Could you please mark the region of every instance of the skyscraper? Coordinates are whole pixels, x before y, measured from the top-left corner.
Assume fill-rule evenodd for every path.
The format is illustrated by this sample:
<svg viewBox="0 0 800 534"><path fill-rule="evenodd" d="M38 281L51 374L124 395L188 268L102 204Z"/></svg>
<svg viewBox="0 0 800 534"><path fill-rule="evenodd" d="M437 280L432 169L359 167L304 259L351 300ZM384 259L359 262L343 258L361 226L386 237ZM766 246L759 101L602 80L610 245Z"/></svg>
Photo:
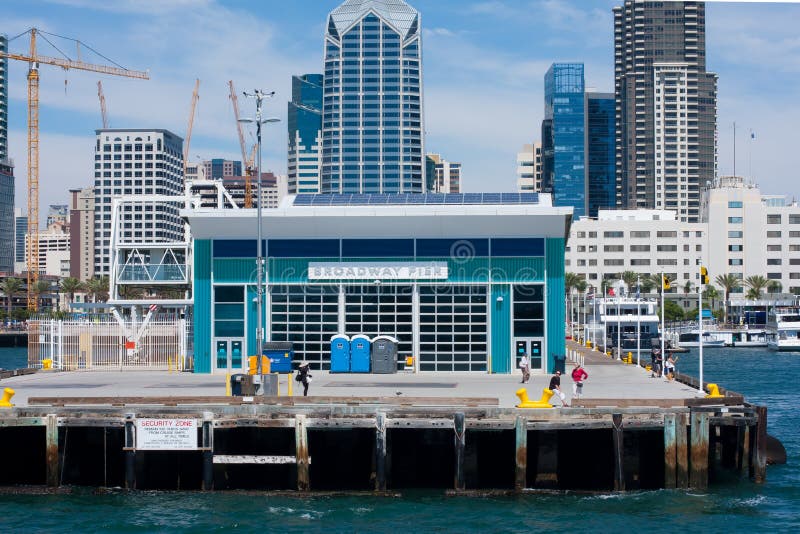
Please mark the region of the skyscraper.
<svg viewBox="0 0 800 534"><path fill-rule="evenodd" d="M542 192L542 142L533 142L535 143L523 145L522 150L517 153L517 190L520 192Z"/></svg>
<svg viewBox="0 0 800 534"><path fill-rule="evenodd" d="M365 193L420 192L424 190L424 154L420 14L401 0L347 0L329 14L325 39L325 62L323 116L323 146L321 192Z"/></svg>
<svg viewBox="0 0 800 534"><path fill-rule="evenodd" d="M646 2L625 0L624 6L614 7L615 39L616 161L617 203L628 208L650 208L675 210L680 221L695 222L699 220L700 187L714 178L717 160L716 131L716 74L706 72L705 53L705 10L703 2L693 1Z"/></svg>
<svg viewBox="0 0 800 534"><path fill-rule="evenodd" d="M584 65L580 63L554 63L545 75L545 117L542 127L543 166L542 171L543 190L553 193L553 206L573 206L575 219L586 214L585 140Z"/></svg>
<svg viewBox="0 0 800 534"><path fill-rule="evenodd" d="M586 172L588 215L597 218L599 210L607 210L616 208L615 140L615 102L614 95L610 93L585 92L585 113L586 119L585 136L586 156L585 160Z"/></svg>
<svg viewBox="0 0 800 534"><path fill-rule="evenodd" d="M297 193L320 193L320 185L322 126L323 74L307 74L300 76L292 76L292 99L288 104L288 159L287 163L288 175L288 192L292 194Z"/></svg>
<svg viewBox="0 0 800 534"><path fill-rule="evenodd" d="M22 272L26 256L25 239L28 229L28 216L22 212L22 208L14 208L14 256L15 266L13 270L16 272Z"/></svg>
<svg viewBox="0 0 800 534"><path fill-rule="evenodd" d="M242 176L242 162L237 160L229 160L218 158L204 161L202 163L205 169L205 180L221 180L226 177L237 176Z"/></svg>
<svg viewBox="0 0 800 534"><path fill-rule="evenodd" d="M428 176L428 190L437 193L461 193L461 163L447 161L439 154L428 154L426 157L426 169L434 174Z"/></svg>

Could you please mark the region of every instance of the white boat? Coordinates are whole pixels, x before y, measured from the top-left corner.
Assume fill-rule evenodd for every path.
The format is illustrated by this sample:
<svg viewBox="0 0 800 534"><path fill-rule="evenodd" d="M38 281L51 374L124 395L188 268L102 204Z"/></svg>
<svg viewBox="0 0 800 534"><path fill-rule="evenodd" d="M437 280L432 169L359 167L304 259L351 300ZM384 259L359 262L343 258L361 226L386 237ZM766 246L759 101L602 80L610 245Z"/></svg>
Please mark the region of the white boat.
<svg viewBox="0 0 800 534"><path fill-rule="evenodd" d="M694 330L689 332L681 333L678 339L678 346L686 348L700 347L700 330ZM704 331L702 335L702 343L704 348L725 347L725 339L717 335L717 333L713 332Z"/></svg>
<svg viewBox="0 0 800 534"><path fill-rule="evenodd" d="M615 347L620 341L624 352L634 352L638 344L642 353L650 351L651 339L659 337L660 318L657 314L658 304L655 300L631 297L599 297L588 302L589 322L586 326L586 338L595 342L602 347Z"/></svg>
<svg viewBox="0 0 800 534"><path fill-rule="evenodd" d="M723 328L716 329L709 331L717 337L723 339L724 345L728 347L738 347L742 348L749 347L766 347L771 336L766 328L747 329Z"/></svg>
<svg viewBox="0 0 800 534"><path fill-rule="evenodd" d="M800 351L800 307L788 307L784 308L776 308L770 311L768 319L768 323L767 327L771 337L767 345L770 349L780 351Z"/></svg>

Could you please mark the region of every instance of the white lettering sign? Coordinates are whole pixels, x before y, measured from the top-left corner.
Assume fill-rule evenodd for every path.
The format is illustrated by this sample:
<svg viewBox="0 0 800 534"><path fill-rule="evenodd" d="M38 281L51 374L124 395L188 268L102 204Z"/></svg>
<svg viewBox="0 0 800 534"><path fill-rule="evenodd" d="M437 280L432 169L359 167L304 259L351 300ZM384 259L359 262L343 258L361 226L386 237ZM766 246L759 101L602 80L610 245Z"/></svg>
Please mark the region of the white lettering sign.
<svg viewBox="0 0 800 534"><path fill-rule="evenodd" d="M308 280L443 280L447 280L449 272L447 262L387 262L383 263L365 262L345 262L341 263L331 262L308 262Z"/></svg>
<svg viewBox="0 0 800 534"><path fill-rule="evenodd" d="M136 450L198 450L197 419L136 419Z"/></svg>

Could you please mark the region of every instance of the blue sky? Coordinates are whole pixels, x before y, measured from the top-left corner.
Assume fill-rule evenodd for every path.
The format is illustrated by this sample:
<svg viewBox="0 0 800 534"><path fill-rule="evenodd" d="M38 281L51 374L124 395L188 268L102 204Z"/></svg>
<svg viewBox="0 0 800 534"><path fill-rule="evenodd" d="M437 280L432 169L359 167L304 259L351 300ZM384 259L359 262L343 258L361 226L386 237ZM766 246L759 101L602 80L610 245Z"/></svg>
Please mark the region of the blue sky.
<svg viewBox="0 0 800 534"><path fill-rule="evenodd" d="M194 79L202 80L189 158L240 157L227 84L232 79L239 91L256 87L277 91L266 112L285 121L265 131L264 167L284 174L286 165L286 103L290 96L290 75L321 71L325 18L340 0L113 0L3 0L0 31L11 37L33 26L55 34L76 37L127 68L151 71L149 82L41 67L41 205L67 202L67 190L92 184L94 128L102 127L96 85L102 79L112 128L166 128L185 136ZM515 187L515 157L522 144L538 140L543 110L543 75L553 61L585 61L587 85L603 91L613 91L613 21L611 8L622 0L408 0L422 15L427 151L441 153L447 160L463 162L463 186L465 191L512 191ZM730 174L733 169L733 121L737 123L737 173L752 176L765 193L798 196L797 163L793 157L799 144L800 109L796 95L800 82L800 42L796 25L800 17L800 4L711 2L707 6L707 68L719 75L719 173ZM26 199L26 63L9 62L10 122L10 152L17 165L17 205ZM28 45L20 39L10 44L11 51L25 51ZM252 113L252 101L240 100L244 115ZM58 55L44 43L39 53ZM101 57L83 56L87 61L104 62ZM756 141L749 141L749 130L756 131ZM68 42L53 40L60 47L69 47ZM74 48L62 48L74 57Z"/></svg>

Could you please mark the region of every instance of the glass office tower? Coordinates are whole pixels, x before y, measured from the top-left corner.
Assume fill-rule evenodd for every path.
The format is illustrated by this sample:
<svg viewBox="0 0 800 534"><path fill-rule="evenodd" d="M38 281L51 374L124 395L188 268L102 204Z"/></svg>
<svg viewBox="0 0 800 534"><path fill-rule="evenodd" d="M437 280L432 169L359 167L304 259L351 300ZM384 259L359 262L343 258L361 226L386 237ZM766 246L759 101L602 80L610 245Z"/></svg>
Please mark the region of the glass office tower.
<svg viewBox="0 0 800 534"><path fill-rule="evenodd" d="M325 56L321 193L415 193L424 191L424 153L420 14L401 0L347 0L329 15L325 43Z"/></svg>
<svg viewBox="0 0 800 534"><path fill-rule="evenodd" d="M614 209L616 205L615 133L615 99L613 93L597 93L587 92L585 101L586 121L586 182L588 189L588 216L597 218L598 210Z"/></svg>
<svg viewBox="0 0 800 534"><path fill-rule="evenodd" d="M301 76L292 76L292 99L288 104L288 154L287 171L288 193L320 193L320 154L322 120L323 74L306 74Z"/></svg>
<svg viewBox="0 0 800 534"><path fill-rule="evenodd" d="M580 63L554 63L545 75L545 118L543 122L543 191L552 191L554 206L573 206L575 219L587 214L585 164L585 144L584 65Z"/></svg>

